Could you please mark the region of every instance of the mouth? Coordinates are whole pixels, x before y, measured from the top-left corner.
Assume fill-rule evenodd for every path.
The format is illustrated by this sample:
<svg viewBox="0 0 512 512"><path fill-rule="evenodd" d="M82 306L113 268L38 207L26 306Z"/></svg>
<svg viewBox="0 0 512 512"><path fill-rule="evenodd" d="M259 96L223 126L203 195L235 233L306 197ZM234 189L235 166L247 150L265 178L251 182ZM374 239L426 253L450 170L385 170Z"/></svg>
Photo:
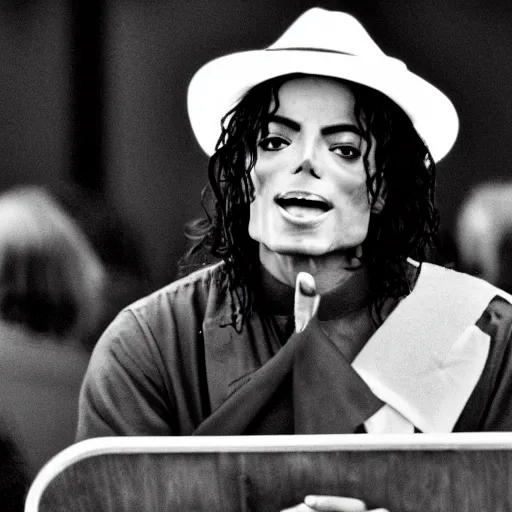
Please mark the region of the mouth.
<svg viewBox="0 0 512 512"><path fill-rule="evenodd" d="M276 197L275 201L280 208L289 216L296 219L301 219L305 221L314 220L332 209L332 204L324 198L315 194L311 194L306 192L299 192L293 191Z"/></svg>

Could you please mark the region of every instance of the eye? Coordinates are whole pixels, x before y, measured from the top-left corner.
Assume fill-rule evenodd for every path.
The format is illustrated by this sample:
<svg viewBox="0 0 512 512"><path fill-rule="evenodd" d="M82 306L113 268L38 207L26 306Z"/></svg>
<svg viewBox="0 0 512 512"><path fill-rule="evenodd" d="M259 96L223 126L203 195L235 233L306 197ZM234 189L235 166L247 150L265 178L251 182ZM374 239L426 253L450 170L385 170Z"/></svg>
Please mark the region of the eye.
<svg viewBox="0 0 512 512"><path fill-rule="evenodd" d="M352 160L358 158L362 153L356 148L352 146L348 145L338 145L340 146L335 146L331 148L332 152L345 159Z"/></svg>
<svg viewBox="0 0 512 512"><path fill-rule="evenodd" d="M269 136L262 139L258 144L264 151L278 151L288 146L289 146L289 142L282 137L274 136Z"/></svg>

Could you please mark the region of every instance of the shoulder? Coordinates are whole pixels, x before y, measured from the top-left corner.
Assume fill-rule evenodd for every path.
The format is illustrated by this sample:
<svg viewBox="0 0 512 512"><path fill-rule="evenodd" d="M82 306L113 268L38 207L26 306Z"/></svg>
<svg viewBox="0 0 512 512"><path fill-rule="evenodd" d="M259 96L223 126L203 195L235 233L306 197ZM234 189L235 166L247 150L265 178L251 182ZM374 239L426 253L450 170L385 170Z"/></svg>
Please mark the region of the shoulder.
<svg viewBox="0 0 512 512"><path fill-rule="evenodd" d="M398 317L404 322L414 322L415 330L422 329L446 340L455 340L471 326L479 325L481 319L496 310L495 305L502 309L501 303L512 310L512 296L482 279L450 269L423 262L412 293L401 301L391 316Z"/></svg>
<svg viewBox="0 0 512 512"><path fill-rule="evenodd" d="M119 313L103 334L95 347L95 360L111 358L118 360L130 360L137 365L143 364L148 357L168 357L176 350L178 345L184 346L194 341L202 328L203 323L226 314L228 295L223 284L222 262L195 272L169 284L126 307Z"/></svg>
<svg viewBox="0 0 512 512"><path fill-rule="evenodd" d="M468 301L484 302L487 304L494 298L499 297L508 302L512 303L512 296L506 292L484 280L468 274L429 263L422 263L418 279L414 289L414 293L422 292L428 295L433 295L439 298L445 296L448 300L453 299Z"/></svg>
<svg viewBox="0 0 512 512"><path fill-rule="evenodd" d="M166 312L172 312L178 321L181 313L187 317L194 314L206 317L214 316L218 313L219 305L221 309L225 306L226 293L225 279L223 271L223 263L221 262L198 270L163 287L158 290L126 307L124 311L132 313L136 318L151 322Z"/></svg>

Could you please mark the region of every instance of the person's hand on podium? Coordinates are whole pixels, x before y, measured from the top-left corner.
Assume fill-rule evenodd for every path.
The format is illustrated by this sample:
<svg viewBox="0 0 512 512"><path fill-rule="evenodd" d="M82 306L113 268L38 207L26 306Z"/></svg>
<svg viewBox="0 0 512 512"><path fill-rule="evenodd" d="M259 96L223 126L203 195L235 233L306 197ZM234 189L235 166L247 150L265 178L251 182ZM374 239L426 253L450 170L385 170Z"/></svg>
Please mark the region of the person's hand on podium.
<svg viewBox="0 0 512 512"><path fill-rule="evenodd" d="M305 497L304 502L296 506L280 511L283 512L363 512L388 512L387 510L382 508L369 510L366 508L366 504L361 500L353 498L333 496L316 496L310 495Z"/></svg>
<svg viewBox="0 0 512 512"><path fill-rule="evenodd" d="M296 332L300 332L304 330L311 319L315 315L318 310L320 299L320 295L316 293L316 286L313 276L306 272L302 272L297 275L295 293L295 303L294 307L295 325ZM305 498L304 502L296 506L282 511L283 512L364 512L368 510L364 502L358 499L334 496L314 496L310 495ZM384 509L376 509L372 512L388 512Z"/></svg>

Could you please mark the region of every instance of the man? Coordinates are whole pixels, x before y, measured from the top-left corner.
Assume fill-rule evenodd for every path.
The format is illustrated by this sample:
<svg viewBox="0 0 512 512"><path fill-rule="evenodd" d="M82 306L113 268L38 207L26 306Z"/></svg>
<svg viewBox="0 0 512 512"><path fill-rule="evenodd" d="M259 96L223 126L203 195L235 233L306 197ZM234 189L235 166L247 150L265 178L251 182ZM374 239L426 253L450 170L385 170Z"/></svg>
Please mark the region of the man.
<svg viewBox="0 0 512 512"><path fill-rule="evenodd" d="M512 310L509 295L482 281L426 263L434 252L438 219L434 204L435 162L445 156L455 141L459 124L452 104L440 91L406 69L403 63L385 55L355 19L343 13L312 9L305 13L268 49L227 55L204 66L191 81L188 104L192 126L202 148L210 155L209 175L214 207L205 222L195 223L193 235L201 241L190 251L190 259L207 249L222 261L199 270L125 309L98 342L82 391L78 439L106 435L196 435L429 432L507 429L511 427L508 355ZM311 506L303 510L345 510L343 503Z"/></svg>

